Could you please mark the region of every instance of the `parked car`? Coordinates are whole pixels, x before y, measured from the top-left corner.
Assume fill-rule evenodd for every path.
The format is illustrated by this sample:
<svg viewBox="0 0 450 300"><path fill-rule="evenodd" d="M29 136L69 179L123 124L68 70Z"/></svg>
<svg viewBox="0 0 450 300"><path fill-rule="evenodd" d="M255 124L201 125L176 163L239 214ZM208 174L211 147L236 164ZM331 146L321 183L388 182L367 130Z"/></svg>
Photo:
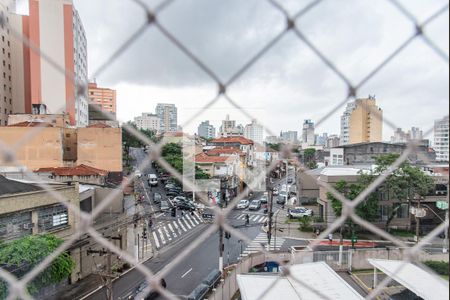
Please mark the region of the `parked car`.
<svg viewBox="0 0 450 300"><path fill-rule="evenodd" d="M294 179L292 178L288 178L288 181L287 179L288 184L292 184L294 181Z"/></svg>
<svg viewBox="0 0 450 300"><path fill-rule="evenodd" d="M162 211L170 210L171 207L168 201L166 200L162 200L160 204L160 207Z"/></svg>
<svg viewBox="0 0 450 300"><path fill-rule="evenodd" d="M195 211L196 207L192 202L188 201L181 201L176 204L176 205L178 209L183 210L191 211Z"/></svg>
<svg viewBox="0 0 450 300"><path fill-rule="evenodd" d="M284 205L286 204L286 198L284 197L278 197L276 201L277 204Z"/></svg>
<svg viewBox="0 0 450 300"><path fill-rule="evenodd" d="M177 204L177 203L181 202L185 202L188 201L186 197L181 196L177 196L172 199L173 203Z"/></svg>
<svg viewBox="0 0 450 300"><path fill-rule="evenodd" d="M268 202L268 195L264 194L260 199L260 200L262 204L267 204Z"/></svg>
<svg viewBox="0 0 450 300"><path fill-rule="evenodd" d="M237 205L237 209L244 209L248 208L250 204L249 200L244 199L240 201Z"/></svg>
<svg viewBox="0 0 450 300"><path fill-rule="evenodd" d="M205 297L208 293L210 289L207 285L203 284L201 284L195 288L187 298L187 300L201 300L205 298Z"/></svg>
<svg viewBox="0 0 450 300"><path fill-rule="evenodd" d="M141 174L140 170L135 170L134 175L136 176L134 177L141 178L142 176L142 172Z"/></svg>
<svg viewBox="0 0 450 300"><path fill-rule="evenodd" d="M170 190L166 192L166 196L169 197L175 197L180 196L180 192L171 190Z"/></svg>
<svg viewBox="0 0 450 300"><path fill-rule="evenodd" d="M153 198L153 202L156 204L160 204L162 199L162 195L158 193L154 193Z"/></svg>
<svg viewBox="0 0 450 300"><path fill-rule="evenodd" d="M178 188L175 184L171 183L169 183L165 185L165 189L167 190L171 189Z"/></svg>
<svg viewBox="0 0 450 300"><path fill-rule="evenodd" d="M312 210L302 207L296 207L296 208L288 210L287 217L291 219L295 219L302 218L306 216L312 216L313 213Z"/></svg>
<svg viewBox="0 0 450 300"><path fill-rule="evenodd" d="M261 207L261 201L259 200L253 200L249 206L249 210L259 210Z"/></svg>
<svg viewBox="0 0 450 300"><path fill-rule="evenodd" d="M156 175L157 174L148 174L148 179L149 185L155 187L153 186L158 186L158 179Z"/></svg>
<svg viewBox="0 0 450 300"><path fill-rule="evenodd" d="M279 194L279 192L278 188L274 188L273 191L273 196L278 196Z"/></svg>
<svg viewBox="0 0 450 300"><path fill-rule="evenodd" d="M214 288L219 281L222 275L221 271L217 269L214 269L214 270L210 272L208 276L202 281L202 283L208 286L210 287L208 288Z"/></svg>

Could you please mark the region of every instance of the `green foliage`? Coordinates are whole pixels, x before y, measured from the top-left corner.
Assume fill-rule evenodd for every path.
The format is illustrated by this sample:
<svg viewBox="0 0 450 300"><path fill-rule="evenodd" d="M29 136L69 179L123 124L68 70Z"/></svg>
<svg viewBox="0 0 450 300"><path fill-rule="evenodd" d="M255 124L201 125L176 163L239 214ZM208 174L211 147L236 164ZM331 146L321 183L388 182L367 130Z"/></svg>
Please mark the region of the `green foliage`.
<svg viewBox="0 0 450 300"><path fill-rule="evenodd" d="M1 245L0 250L0 265L5 265L6 268L16 270L13 274L20 278L35 266L42 262L45 258L53 253L63 242L63 240L53 235L32 235L7 243ZM28 286L28 290L31 294L35 294L43 287L60 282L68 277L71 273L75 266L75 263L68 253L63 253L54 259L51 265L39 274ZM6 298L7 293L6 284L0 281L0 299Z"/></svg>
<svg viewBox="0 0 450 300"><path fill-rule="evenodd" d="M183 156L182 149L181 145L173 143L167 143L162 149L162 157L176 170L181 174L183 174ZM195 171L195 178L198 179L210 179L210 176L207 174L202 170L196 166Z"/></svg>
<svg viewBox="0 0 450 300"><path fill-rule="evenodd" d="M382 186L367 196L367 197L356 209L356 213L362 218L369 221L376 220L379 216L378 208L379 202L383 195L389 195L390 199L401 202L408 202L419 197L424 197L433 189L434 183L432 178L424 173L421 169L413 166L406 160L393 172L386 179ZM387 171L394 162L399 158L399 154L387 154L376 159L376 169L369 174L361 173L356 183L348 183L342 180L336 184L335 188L349 200L353 200L361 193L381 174ZM342 209L342 203L334 198L332 194L328 193L328 199L331 200L333 209L336 215L340 216ZM398 209L394 208L386 223L386 227L389 231L389 224L395 218Z"/></svg>
<svg viewBox="0 0 450 300"><path fill-rule="evenodd" d="M312 232L312 226L313 218L309 216L305 216L301 218L297 221L300 223L300 230L306 232Z"/></svg>
<svg viewBox="0 0 450 300"><path fill-rule="evenodd" d="M122 142L126 145L127 149L128 147L139 148L143 147L147 144L144 143L133 134L129 132L124 128L122 130ZM138 130L136 126L133 122L128 122L127 125L132 127L150 139L154 142L157 142L156 134L154 131L146 130Z"/></svg>
<svg viewBox="0 0 450 300"><path fill-rule="evenodd" d="M268 148L272 149L276 151L280 151L281 149L281 144L273 144L269 143L267 144Z"/></svg>
<svg viewBox="0 0 450 300"><path fill-rule="evenodd" d="M316 151L314 148L304 149L304 156L303 154L304 164L310 169L316 169L318 166L316 160Z"/></svg>
<svg viewBox="0 0 450 300"><path fill-rule="evenodd" d="M423 263L438 274L440 275L444 275L448 276L449 274L449 262L443 261L426 261Z"/></svg>

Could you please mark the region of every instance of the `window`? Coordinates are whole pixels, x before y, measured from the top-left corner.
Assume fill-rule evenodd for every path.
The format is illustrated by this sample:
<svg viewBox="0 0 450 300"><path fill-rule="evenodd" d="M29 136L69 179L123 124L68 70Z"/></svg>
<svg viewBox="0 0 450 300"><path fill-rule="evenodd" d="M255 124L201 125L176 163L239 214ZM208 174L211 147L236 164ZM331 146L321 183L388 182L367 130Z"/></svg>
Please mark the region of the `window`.
<svg viewBox="0 0 450 300"><path fill-rule="evenodd" d="M397 211L397 218L409 218L409 205L406 203L401 203L403 204L398 203L394 206L396 207L400 206Z"/></svg>
<svg viewBox="0 0 450 300"><path fill-rule="evenodd" d="M43 209L38 212L38 224L40 232L50 230L68 225L68 212L67 208L63 205L55 206Z"/></svg>

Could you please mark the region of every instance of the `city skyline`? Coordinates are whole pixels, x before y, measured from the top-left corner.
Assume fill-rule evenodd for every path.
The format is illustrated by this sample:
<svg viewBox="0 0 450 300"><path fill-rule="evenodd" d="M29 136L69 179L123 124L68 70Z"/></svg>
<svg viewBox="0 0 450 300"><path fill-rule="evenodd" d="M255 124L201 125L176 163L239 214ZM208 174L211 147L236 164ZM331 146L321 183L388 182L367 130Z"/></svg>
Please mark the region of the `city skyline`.
<svg viewBox="0 0 450 300"><path fill-rule="evenodd" d="M301 130L300 121L306 119L319 120L346 97L347 90L344 84L308 49L292 35L287 35L261 62L254 65L227 91L234 100L276 134L282 130ZM113 63L99 79L107 85L119 91L119 120L126 121L141 113L141 107L153 107L159 102L174 103L179 109L179 120L182 125L218 93L216 84L200 71L181 53L164 40L154 28L149 30L138 40L137 44L121 56L119 64ZM204 33L213 39L207 49L195 43L198 39L199 21L195 22L196 13L188 4L178 3L170 8L160 21L224 80L263 46L284 26L282 18L268 6L260 5L255 0L244 3L233 18L233 25L230 29L223 26L226 14L219 13L233 7L234 2L229 4L201 1L198 5L205 11L213 13L211 28ZM415 42L359 91L358 98L376 93L379 106L383 108L385 119L402 128L421 127L425 132L433 128L434 120L444 117L442 107L448 108L448 69L432 51L420 42ZM393 51L414 29L389 3L374 4L349 1L350 10L342 9L336 10L334 3L323 3L318 11L330 13L331 20L342 21L337 29L340 37L350 33L355 36L351 43L344 44L334 53L326 51L329 41L312 38L316 30L326 30L325 25L314 22L315 10L311 11L311 15L298 23L304 26L305 33L329 59L336 62L345 59L337 65L353 82L357 82ZM102 26L95 17L99 11L105 9L104 1L89 2L80 0L75 1L88 31L90 73L94 72L105 57L118 47L143 20L138 7L126 13L134 16L132 23L125 29L120 22L123 12L117 4L108 4L106 19L101 21L109 26ZM247 117L223 99L184 128L191 133L206 116L216 128L226 110L239 123L250 123L252 119ZM412 1L407 4L421 21L438 9L443 1L434 1L431 5L425 6L417 1ZM444 51L448 51L448 28L446 22L438 22L430 35L441 38L435 41ZM336 128L345 105L317 127L318 132L337 133ZM141 51L146 51L161 59L151 62L153 68L146 68L147 64L133 59L140 56ZM236 34L242 45L224 44L223 39L231 33ZM244 35L256 26L264 30L252 39ZM304 6L291 1L286 6L289 12L294 12ZM395 128L384 126L383 140L389 140ZM358 15L361 30L354 32L353 19ZM244 17L254 7L256 18ZM230 51L230 57L221 54L221 47ZM186 29L182 22L189 22L192 32ZM148 50L148 41L159 46ZM408 115L415 115L414 125L409 120ZM298 53L302 54L304 59L295 59ZM398 31L390 32L389 27L396 27ZM266 16L267 24L259 23ZM287 55L293 59L286 60Z"/></svg>

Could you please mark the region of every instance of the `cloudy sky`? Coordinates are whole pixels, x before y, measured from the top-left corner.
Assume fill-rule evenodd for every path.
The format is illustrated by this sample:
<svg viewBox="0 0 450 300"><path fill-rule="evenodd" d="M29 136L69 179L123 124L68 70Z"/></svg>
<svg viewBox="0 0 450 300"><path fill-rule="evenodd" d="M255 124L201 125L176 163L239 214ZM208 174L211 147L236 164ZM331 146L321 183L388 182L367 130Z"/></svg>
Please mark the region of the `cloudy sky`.
<svg viewBox="0 0 450 300"><path fill-rule="evenodd" d="M155 27L151 25L123 54L95 77L99 85L118 89L118 118L123 121L129 120L143 112L153 112L158 102L175 103L179 109L179 123L183 124L195 116L192 122L184 127L187 132L194 132L201 120L209 120L218 125L227 113L244 125L251 119L227 102L224 98L207 110L201 109L216 96L218 90L215 81L184 54ZM300 130L304 118L318 121L347 97L347 85L334 73L293 33L289 32L264 56L229 87L228 94L241 107L268 127L267 131L278 133L282 130ZM225 82L261 49L284 30L286 23L285 17L265 0L177 0L158 15L159 23ZM358 0L325 0L295 22L298 28L353 84L357 84L414 33L414 25L387 0L368 1ZM430 49L421 39L416 39L401 54L360 89L359 96L375 95L387 119L401 127L419 126L425 129L431 128L435 119L441 118L448 113L449 99L449 70L447 62ZM146 16L143 10L131 0L74 0L83 21L88 38L89 66L91 77L117 48L145 23ZM448 10L426 28L427 35L447 56L449 41L449 15ZM449 1L443 0L400 0L419 21L424 21ZM318 132L339 133L340 117L343 107L320 124ZM277 0L292 16L313 0ZM384 136L387 140L392 134L392 129L385 125ZM141 0L152 8L162 1Z"/></svg>

